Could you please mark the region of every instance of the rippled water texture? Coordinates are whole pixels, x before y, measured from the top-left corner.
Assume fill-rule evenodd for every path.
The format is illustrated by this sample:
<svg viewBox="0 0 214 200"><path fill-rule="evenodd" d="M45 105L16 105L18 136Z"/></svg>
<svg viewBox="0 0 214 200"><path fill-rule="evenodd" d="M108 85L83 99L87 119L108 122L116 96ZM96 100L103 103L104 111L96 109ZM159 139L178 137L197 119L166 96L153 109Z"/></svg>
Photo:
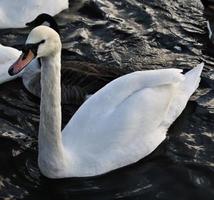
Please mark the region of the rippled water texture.
<svg viewBox="0 0 214 200"><path fill-rule="evenodd" d="M21 80L17 80L0 85L0 199L62 199L77 200L81 199L92 200L127 199L151 199L186 200L193 199L214 200L214 194L214 97L213 48L209 42L205 19L203 15L203 7L199 0L101 0L85 2L70 1L70 8L59 14L56 19L60 26L63 45L63 62L77 60L104 64L114 69L120 68L129 71L144 69L152 69L168 67L176 67L186 69L190 69L201 61L205 61L206 66L203 73L200 87L191 99L183 113L170 129L166 140L149 156L137 163L105 175L92 178L77 178L62 180L50 180L40 175L37 165L37 138L39 119L39 99L32 96L23 88ZM26 38L30 29L9 29L0 31L0 43L19 48ZM64 126L78 107L77 105L63 105Z"/></svg>

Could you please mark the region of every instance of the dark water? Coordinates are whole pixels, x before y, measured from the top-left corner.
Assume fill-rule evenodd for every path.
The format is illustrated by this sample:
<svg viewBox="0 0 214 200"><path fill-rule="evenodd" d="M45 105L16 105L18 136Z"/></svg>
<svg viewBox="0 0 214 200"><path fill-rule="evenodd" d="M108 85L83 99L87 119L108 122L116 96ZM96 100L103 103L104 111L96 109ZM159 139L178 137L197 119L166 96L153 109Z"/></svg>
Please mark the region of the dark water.
<svg viewBox="0 0 214 200"><path fill-rule="evenodd" d="M49 180L40 174L37 165L37 136L39 120L39 99L30 95L24 88L20 79L0 85L0 199L75 199L99 200L118 199L165 199L173 200L202 199L209 200L214 199L214 100L213 46L209 42L205 19L203 13L203 8L199 0L125 0L121 1L117 0L90 1L86 4L72 0L69 9L59 14L56 19L60 26L63 44L63 61L78 60L104 64L115 69L121 68L130 71L142 69L153 69L167 67L174 67L189 69L203 60L206 65L200 87L190 101L182 114L170 128L167 139L150 155L137 163L102 176L91 178L76 178L60 180ZM26 39L29 29L0 30L0 43L11 46L20 47ZM72 105L63 105L63 126L65 124L79 106Z"/></svg>

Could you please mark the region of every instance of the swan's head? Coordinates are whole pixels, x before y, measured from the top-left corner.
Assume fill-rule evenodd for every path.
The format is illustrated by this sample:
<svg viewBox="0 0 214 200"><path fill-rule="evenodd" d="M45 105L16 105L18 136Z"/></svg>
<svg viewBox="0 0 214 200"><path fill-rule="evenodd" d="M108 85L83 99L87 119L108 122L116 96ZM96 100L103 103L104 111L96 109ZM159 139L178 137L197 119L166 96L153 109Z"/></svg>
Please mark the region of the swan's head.
<svg viewBox="0 0 214 200"><path fill-rule="evenodd" d="M26 23L26 26L32 27L32 28L36 27L40 25L45 25L51 27L53 29L60 35L60 33L57 22L55 20L52 16L46 13L41 13L43 14L38 15L33 21Z"/></svg>
<svg viewBox="0 0 214 200"><path fill-rule="evenodd" d="M53 30L53 29L46 26L38 26L31 31L27 39L21 55L17 61L9 68L8 73L12 76L17 74L21 71L35 58L49 57L54 56L61 51L61 43L60 38L57 32Z"/></svg>

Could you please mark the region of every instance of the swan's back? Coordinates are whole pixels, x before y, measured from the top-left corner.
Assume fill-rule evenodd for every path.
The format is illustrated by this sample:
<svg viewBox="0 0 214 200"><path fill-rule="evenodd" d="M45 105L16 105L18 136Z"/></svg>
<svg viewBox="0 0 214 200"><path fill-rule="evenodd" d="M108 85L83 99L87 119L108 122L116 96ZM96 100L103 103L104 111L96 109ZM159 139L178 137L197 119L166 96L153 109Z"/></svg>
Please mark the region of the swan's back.
<svg viewBox="0 0 214 200"><path fill-rule="evenodd" d="M18 50L14 48L5 46L0 44L0 65L2 65L3 67L3 65L8 63L9 61L11 64L12 65L14 61L14 60L18 58L20 56L21 52Z"/></svg>
<svg viewBox="0 0 214 200"><path fill-rule="evenodd" d="M177 69L169 69L148 71L136 72L123 76L113 81L104 87L87 100L80 108L73 117L63 131L63 142L67 150L72 153L74 161L73 165L77 165L74 169L76 175L86 175L84 176L101 174L106 172L135 162L149 154L165 139L167 130L171 123L175 120L185 107L190 96L198 86L201 71L204 66L198 66L185 75L181 75L181 70Z"/></svg>

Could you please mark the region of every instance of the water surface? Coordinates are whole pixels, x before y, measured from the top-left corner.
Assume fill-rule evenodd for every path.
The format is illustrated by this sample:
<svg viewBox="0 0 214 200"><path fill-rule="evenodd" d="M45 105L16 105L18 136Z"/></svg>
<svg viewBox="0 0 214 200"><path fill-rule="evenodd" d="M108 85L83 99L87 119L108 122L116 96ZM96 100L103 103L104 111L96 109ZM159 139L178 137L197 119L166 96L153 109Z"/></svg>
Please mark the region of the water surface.
<svg viewBox="0 0 214 200"><path fill-rule="evenodd" d="M72 62L74 60L91 62L108 66L115 70L121 68L127 72L142 69L154 69L168 67L178 67L186 70L190 69L203 60L206 65L203 73L200 87L189 102L185 110L168 131L167 139L150 155L137 163L98 177L90 178L75 178L60 180L49 180L41 175L37 166L37 139L39 119L39 99L28 93L24 88L20 79L0 85L0 199L75 199L99 200L120 199L152 199L164 199L174 200L203 199L208 200L214 199L214 117L213 65L212 48L209 42L205 19L203 15L203 8L199 0L125 0L121 1L99 0L87 3L71 0L69 9L57 15L56 19L60 26L63 45L63 61ZM25 29L12 29L0 30L0 43L20 48L31 29ZM77 109L79 105L63 105L63 127Z"/></svg>

